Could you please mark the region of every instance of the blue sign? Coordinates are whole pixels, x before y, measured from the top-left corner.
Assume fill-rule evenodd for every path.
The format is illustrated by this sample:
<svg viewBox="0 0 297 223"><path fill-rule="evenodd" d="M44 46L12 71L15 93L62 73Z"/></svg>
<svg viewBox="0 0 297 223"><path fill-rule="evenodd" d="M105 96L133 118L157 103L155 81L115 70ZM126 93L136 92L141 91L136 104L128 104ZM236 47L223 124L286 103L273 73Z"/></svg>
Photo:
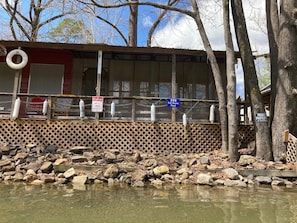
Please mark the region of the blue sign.
<svg viewBox="0 0 297 223"><path fill-rule="evenodd" d="M168 98L167 101L167 107L176 108L180 107L180 99L178 98Z"/></svg>

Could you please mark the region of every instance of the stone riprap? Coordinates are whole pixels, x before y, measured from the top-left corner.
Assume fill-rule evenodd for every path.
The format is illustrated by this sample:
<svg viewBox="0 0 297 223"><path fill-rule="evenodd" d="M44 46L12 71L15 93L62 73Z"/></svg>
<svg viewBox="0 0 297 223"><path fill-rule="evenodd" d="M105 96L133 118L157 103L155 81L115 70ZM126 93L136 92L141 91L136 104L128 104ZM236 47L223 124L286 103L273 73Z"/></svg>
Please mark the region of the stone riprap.
<svg viewBox="0 0 297 223"><path fill-rule="evenodd" d="M192 154L170 154L164 155L160 154L156 155L144 153L137 151L127 153L116 149L112 149L103 151L88 147L75 147L68 150L60 150L53 145L43 146L30 144L23 146L4 146L0 147L0 181L22 182L35 185L50 183L61 185L67 184L82 185L96 183L104 183L111 185L123 183L136 187L142 187L148 184L159 186L167 184L186 184L216 186L243 187L262 185L293 187L297 184L294 180L297 177L295 165L271 162L265 162L250 155L241 155L239 161L234 163L229 163L227 154L220 151L214 151L210 153Z"/></svg>

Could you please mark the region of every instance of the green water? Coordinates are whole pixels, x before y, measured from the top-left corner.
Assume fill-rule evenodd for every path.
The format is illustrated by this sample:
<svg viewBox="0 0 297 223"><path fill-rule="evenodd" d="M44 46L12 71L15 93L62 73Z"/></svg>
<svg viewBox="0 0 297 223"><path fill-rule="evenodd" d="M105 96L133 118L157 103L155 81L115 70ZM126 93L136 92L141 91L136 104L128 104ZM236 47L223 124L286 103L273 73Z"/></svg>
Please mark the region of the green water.
<svg viewBox="0 0 297 223"><path fill-rule="evenodd" d="M80 188L64 187L59 187L46 185L42 186L30 186L22 184L8 184L0 183L0 223L77 223L81 222L94 223L102 222L107 223L125 222L130 223L187 223L191 222L204 223L217 223L221 222L228 223L242 223L246 222L253 223L261 222L274 223L297 222L297 189L283 190L273 190L269 188L248 188L242 189L221 187L223 188L217 188L197 186L171 186L160 188L149 187L141 188L136 188L115 186L111 187L102 185L94 185Z"/></svg>

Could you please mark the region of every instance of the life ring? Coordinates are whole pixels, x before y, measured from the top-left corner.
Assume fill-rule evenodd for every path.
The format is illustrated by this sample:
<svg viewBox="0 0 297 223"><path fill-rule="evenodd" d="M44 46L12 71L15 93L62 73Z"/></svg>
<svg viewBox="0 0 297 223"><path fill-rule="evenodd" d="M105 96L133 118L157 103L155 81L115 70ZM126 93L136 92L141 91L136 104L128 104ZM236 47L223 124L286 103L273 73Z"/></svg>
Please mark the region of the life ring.
<svg viewBox="0 0 297 223"><path fill-rule="evenodd" d="M7 54L6 61L7 65L11 68L17 70L24 68L27 64L28 60L28 56L27 55L24 51L19 49L16 49L11 51ZM21 56L21 62L19 63L14 63L12 60L13 57L15 56L17 55Z"/></svg>

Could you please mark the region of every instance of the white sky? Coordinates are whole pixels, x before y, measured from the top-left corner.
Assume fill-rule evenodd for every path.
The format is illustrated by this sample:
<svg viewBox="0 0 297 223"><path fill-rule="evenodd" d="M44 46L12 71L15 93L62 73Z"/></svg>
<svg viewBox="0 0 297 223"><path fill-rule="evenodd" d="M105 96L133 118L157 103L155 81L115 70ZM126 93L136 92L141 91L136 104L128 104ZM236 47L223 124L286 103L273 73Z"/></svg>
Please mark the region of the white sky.
<svg viewBox="0 0 297 223"><path fill-rule="evenodd" d="M168 23L161 29L156 32L153 38L152 45L155 46L175 48L196 49L204 49L195 23L190 17L184 17L176 21ZM253 0L245 0L243 3L249 36L252 48L255 53L268 53L268 44L266 32L265 7L265 1ZM207 17L203 17L204 24L213 50L225 50L223 26L222 21L222 14L217 12L221 12L218 5L212 0L208 2L207 9ZM240 63L236 66L237 80L237 94L243 96L243 81L242 68ZM235 49L238 49L235 40Z"/></svg>

